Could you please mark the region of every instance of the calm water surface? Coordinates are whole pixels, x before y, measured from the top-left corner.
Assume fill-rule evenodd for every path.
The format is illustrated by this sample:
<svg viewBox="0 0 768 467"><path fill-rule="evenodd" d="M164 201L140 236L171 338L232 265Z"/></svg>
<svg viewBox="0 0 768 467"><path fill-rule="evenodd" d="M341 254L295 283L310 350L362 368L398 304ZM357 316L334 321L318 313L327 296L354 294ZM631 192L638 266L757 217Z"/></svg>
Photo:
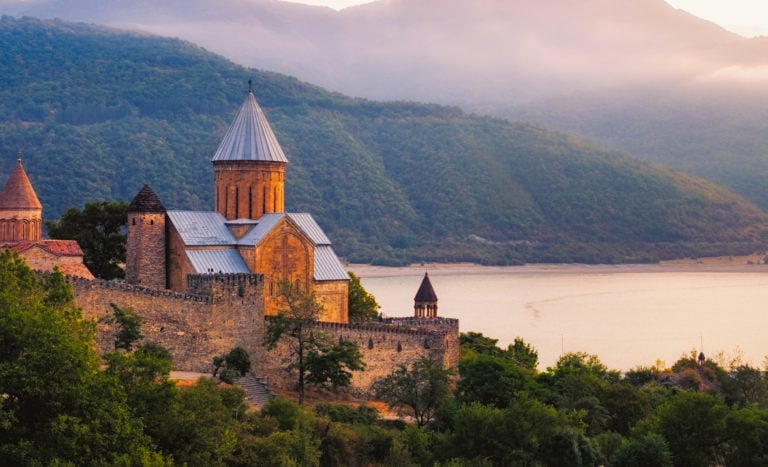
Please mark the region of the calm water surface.
<svg viewBox="0 0 768 467"><path fill-rule="evenodd" d="M460 318L462 332L476 331L497 339L503 348L518 335L538 349L540 369L553 365L562 352L581 351L597 355L609 368L627 370L639 365L654 365L658 358L669 366L693 348L713 357L720 351L730 358L740 354L745 363L761 367L768 350L768 268L764 266L745 266L738 270L676 270L654 265L589 267L585 266L554 265L510 268L429 269L430 278L438 296L439 316ZM413 299L424 273L424 268L356 268L352 265L351 270L360 276L363 286L376 297L386 316L408 316L413 314Z"/></svg>

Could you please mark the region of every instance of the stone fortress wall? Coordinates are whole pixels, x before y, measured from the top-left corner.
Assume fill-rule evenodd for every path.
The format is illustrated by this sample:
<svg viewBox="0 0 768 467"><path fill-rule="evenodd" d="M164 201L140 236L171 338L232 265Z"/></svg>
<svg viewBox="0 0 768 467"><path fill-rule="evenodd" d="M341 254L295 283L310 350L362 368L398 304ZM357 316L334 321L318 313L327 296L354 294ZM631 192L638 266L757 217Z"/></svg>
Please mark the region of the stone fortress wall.
<svg viewBox="0 0 768 467"><path fill-rule="evenodd" d="M291 388L296 380L285 370L292 360L288 341L281 341L275 349L268 352L263 344L266 322L263 310L263 276L254 274L189 275L187 294L155 289L118 282L67 277L73 288L76 304L82 308L86 318L96 319L98 323L97 344L100 354L114 349L114 325L105 322L100 318L112 316L111 303L121 307L130 307L144 319L142 330L146 340L155 342L169 349L174 359L175 370L211 373L213 357L224 354L236 346L242 346L250 354L254 373L276 388ZM345 324L318 322L316 331L329 334L332 338L352 340L359 345L367 370L353 373L352 390L365 395L374 381L387 375L400 364L407 364L423 356L441 360L447 368L458 365L458 346L459 324L457 319L388 318L378 322Z"/></svg>

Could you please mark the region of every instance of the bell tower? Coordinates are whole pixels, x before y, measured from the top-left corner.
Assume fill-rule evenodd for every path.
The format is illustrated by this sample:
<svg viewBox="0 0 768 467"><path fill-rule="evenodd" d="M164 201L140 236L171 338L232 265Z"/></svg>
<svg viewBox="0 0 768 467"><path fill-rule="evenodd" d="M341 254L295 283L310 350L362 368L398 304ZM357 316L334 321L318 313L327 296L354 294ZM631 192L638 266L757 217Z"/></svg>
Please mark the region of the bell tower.
<svg viewBox="0 0 768 467"><path fill-rule="evenodd" d="M227 220L242 219L258 220L265 213L284 213L284 193L285 167L288 161L262 110L256 100L249 80L249 91L244 102L213 157L215 194L215 210L224 216Z"/></svg>
<svg viewBox="0 0 768 467"><path fill-rule="evenodd" d="M415 297L414 302L414 317L419 318L437 318L437 304L438 298L433 288L427 272L426 271L424 277Z"/></svg>

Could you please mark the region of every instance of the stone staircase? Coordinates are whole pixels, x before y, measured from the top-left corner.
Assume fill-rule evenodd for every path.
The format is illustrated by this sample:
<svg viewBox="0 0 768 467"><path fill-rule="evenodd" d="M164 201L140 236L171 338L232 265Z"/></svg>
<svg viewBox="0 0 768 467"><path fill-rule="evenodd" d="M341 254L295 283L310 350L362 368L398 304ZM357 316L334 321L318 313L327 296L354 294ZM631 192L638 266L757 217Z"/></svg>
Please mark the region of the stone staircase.
<svg viewBox="0 0 768 467"><path fill-rule="evenodd" d="M264 406L264 405L269 399L273 395L264 381L253 374L249 372L245 376L238 378L235 382L236 385L242 388L245 392L247 400L260 408Z"/></svg>

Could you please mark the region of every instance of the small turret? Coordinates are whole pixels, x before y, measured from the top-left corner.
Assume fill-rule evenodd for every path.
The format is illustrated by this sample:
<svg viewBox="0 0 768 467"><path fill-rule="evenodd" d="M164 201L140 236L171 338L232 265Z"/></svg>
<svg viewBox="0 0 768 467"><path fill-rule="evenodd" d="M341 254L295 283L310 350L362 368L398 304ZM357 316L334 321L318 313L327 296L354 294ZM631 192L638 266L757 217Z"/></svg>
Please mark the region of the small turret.
<svg viewBox="0 0 768 467"><path fill-rule="evenodd" d="M126 282L156 289L165 289L167 280L166 265L166 210L159 198L147 183L145 184L129 205L126 252Z"/></svg>
<svg viewBox="0 0 768 467"><path fill-rule="evenodd" d="M427 272L426 271L424 277L415 297L414 302L414 316L417 318L437 318L437 303L438 299L430 280Z"/></svg>

